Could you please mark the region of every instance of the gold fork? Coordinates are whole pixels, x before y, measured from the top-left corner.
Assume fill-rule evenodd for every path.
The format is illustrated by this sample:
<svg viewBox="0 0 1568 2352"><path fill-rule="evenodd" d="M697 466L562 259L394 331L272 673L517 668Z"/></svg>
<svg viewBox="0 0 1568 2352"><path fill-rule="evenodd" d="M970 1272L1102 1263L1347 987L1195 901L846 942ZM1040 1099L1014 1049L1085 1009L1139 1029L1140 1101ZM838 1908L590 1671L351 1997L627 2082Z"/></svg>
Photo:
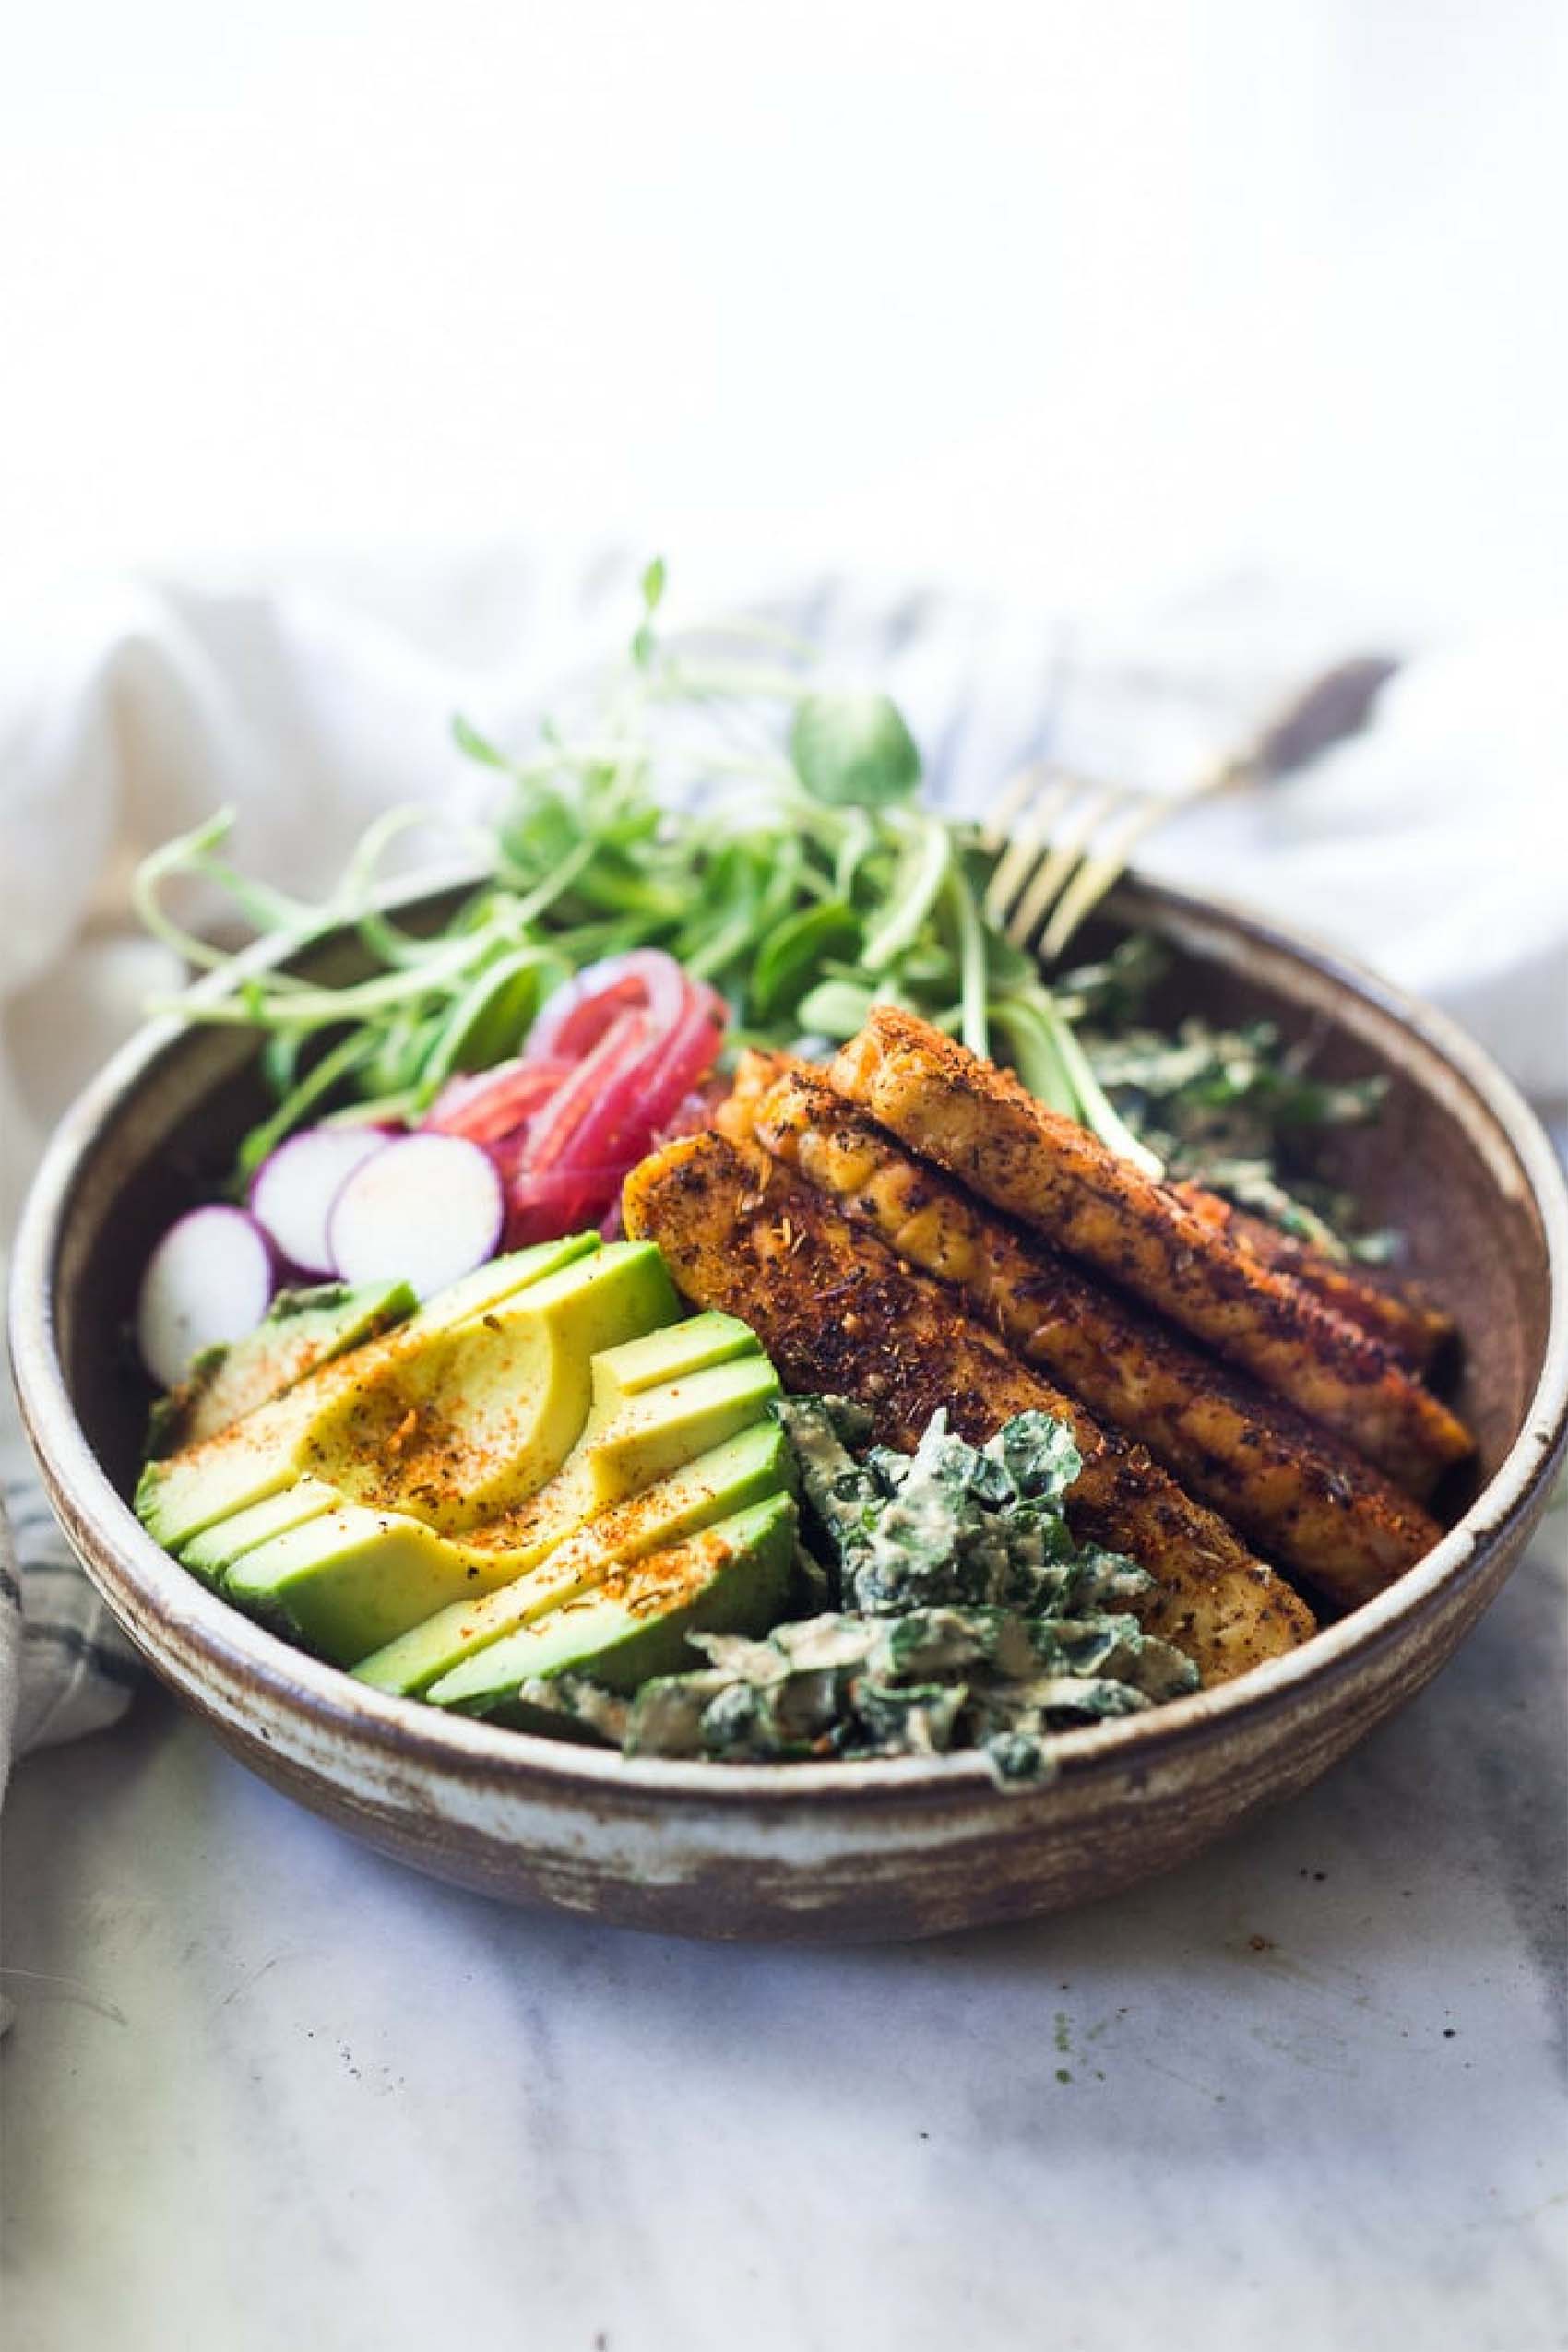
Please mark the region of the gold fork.
<svg viewBox="0 0 1568 2352"><path fill-rule="evenodd" d="M987 921L1023 950L1037 944L1040 961L1050 966L1123 872L1137 844L1158 826L1203 798L1274 780L1300 768L1363 725L1377 694L1399 664L1384 657L1366 656L1337 663L1289 695L1242 746L1215 760L1174 791L1159 793L1086 778L1052 763L1031 763L1004 790L982 828L982 844L997 857L982 904Z"/></svg>

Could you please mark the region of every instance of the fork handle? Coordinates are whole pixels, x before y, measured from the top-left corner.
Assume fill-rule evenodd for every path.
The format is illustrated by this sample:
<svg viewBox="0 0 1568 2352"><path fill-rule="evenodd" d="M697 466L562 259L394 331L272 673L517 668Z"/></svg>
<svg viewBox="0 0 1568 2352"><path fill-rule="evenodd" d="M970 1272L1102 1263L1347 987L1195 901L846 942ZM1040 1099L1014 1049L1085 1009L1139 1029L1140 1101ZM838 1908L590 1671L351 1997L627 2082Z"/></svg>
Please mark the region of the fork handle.
<svg viewBox="0 0 1568 2352"><path fill-rule="evenodd" d="M1322 671L1291 695L1267 718L1251 743L1224 763L1224 783L1254 783L1277 779L1308 765L1335 743L1362 730L1381 690L1401 665L1397 659L1381 654L1350 658Z"/></svg>

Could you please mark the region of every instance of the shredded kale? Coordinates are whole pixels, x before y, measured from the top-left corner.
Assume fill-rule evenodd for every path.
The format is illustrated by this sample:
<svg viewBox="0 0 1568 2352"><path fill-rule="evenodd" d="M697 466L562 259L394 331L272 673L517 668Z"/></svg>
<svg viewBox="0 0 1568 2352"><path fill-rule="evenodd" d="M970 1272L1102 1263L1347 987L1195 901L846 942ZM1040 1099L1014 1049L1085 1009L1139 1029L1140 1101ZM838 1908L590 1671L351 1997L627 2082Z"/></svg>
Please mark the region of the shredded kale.
<svg viewBox="0 0 1568 2352"><path fill-rule="evenodd" d="M1059 1004L1075 1024L1097 1080L1125 1123L1158 1158L1171 1180L1196 1182L1331 1255L1380 1263L1393 1254L1392 1235L1360 1231L1353 1200L1313 1177L1305 1162L1311 1138L1374 1119L1387 1089L1383 1077L1333 1082L1313 1074L1309 1045L1287 1043L1274 1023L1261 1018L1228 1029L1188 1016L1170 1033L1148 1023L1146 1000L1170 960L1156 941L1141 934L1126 940L1101 964L1081 968L1058 982Z"/></svg>
<svg viewBox="0 0 1568 2352"><path fill-rule="evenodd" d="M1146 1633L1129 1610L1154 1580L1131 1560L1074 1540L1063 1503L1081 1463L1068 1430L1041 1412L1016 1416L982 1449L966 1444L936 1413L911 1456L877 1446L856 1457L868 1431L864 1412L844 1399L785 1399L778 1408L796 1457L816 1570L813 1586L829 1604L758 1639L694 1633L707 1668L649 1681L629 1699L613 1697L580 1676L529 1682L522 1694L531 1704L636 1754L697 1756L732 1762L933 1755L978 1748L1002 1788L1039 1786L1054 1773L1053 1734L1074 1724L1134 1714L1196 1687L1196 1669L1169 1644Z"/></svg>

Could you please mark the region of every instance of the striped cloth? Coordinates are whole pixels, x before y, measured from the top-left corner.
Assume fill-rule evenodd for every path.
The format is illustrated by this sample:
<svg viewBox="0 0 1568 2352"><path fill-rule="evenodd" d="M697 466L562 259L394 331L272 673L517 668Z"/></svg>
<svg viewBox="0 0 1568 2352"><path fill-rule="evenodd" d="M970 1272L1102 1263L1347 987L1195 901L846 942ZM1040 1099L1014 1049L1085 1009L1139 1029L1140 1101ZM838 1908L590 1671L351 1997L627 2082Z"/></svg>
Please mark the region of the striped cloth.
<svg viewBox="0 0 1568 2352"><path fill-rule="evenodd" d="M30 1470L13 1397L7 1387L0 1392L0 1794L13 1758L106 1728L119 1718L130 1702L138 1674L134 1652L75 1560ZM0 2036L7 2032L15 2013L11 1997L0 1993Z"/></svg>
<svg viewBox="0 0 1568 2352"><path fill-rule="evenodd" d="M632 563L484 556L375 575L335 565L275 588L125 587L37 619L37 643L9 646L0 705L0 1242L49 1123L92 1067L134 1026L142 996L172 975L128 936L125 883L136 856L227 802L239 809L238 861L288 887L321 892L370 817L391 803L423 800L449 817L480 813L488 776L448 751L449 714L460 708L497 741L527 742L548 681L574 675L624 640L636 601ZM1555 747L1568 720L1563 626L1465 648L1413 661L1384 694L1373 728L1289 785L1190 813L1140 860L1146 870L1291 916L1455 1008L1540 1097L1568 1095L1560 1006L1568 989L1568 919ZM980 810L1022 763L1049 756L1158 790L1239 740L1284 689L1324 663L1398 637L1338 606L1242 579L1087 625L1050 612L822 579L757 600L742 582L695 582L686 612L751 605L824 647L837 674L877 680L900 701L922 746L933 801L952 810ZM8 1389L0 1397L0 1789L13 1756L105 1727L124 1712L136 1677L131 1653L70 1556L30 1472Z"/></svg>
<svg viewBox="0 0 1568 2352"><path fill-rule="evenodd" d="M135 1653L77 1563L33 1476L9 1392L0 1398L0 1764L32 1749L58 1744L108 1726L125 1711L137 1676Z"/></svg>

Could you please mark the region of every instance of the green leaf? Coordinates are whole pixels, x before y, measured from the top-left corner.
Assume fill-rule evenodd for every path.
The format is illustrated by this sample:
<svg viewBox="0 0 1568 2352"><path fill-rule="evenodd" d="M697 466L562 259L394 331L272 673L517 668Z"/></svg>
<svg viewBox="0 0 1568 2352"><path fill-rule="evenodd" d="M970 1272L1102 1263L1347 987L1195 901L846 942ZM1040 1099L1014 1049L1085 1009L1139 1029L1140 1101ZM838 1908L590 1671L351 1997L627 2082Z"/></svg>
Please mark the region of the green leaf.
<svg viewBox="0 0 1568 2352"><path fill-rule="evenodd" d="M655 634L651 625L652 617L663 599L666 584L666 567L662 556L652 559L642 574L639 585L644 609L644 617L634 636L631 647L632 659L637 667L646 671L650 666L656 645Z"/></svg>
<svg viewBox="0 0 1568 2352"><path fill-rule="evenodd" d="M795 1017L802 1032L841 1042L854 1035L864 1024L875 997L873 991L837 980L827 980L812 989L797 1005Z"/></svg>
<svg viewBox="0 0 1568 2352"><path fill-rule="evenodd" d="M764 940L754 967L750 991L750 1014L757 1019L792 1009L804 986L818 973L825 957L851 952L859 941L861 923L851 909L840 901L826 901L786 919Z"/></svg>
<svg viewBox="0 0 1568 2352"><path fill-rule="evenodd" d="M421 1085L437 1087L455 1072L479 1072L517 1053L544 993L570 974L564 962L540 948L524 948L503 956L481 972L454 1004L439 1029L420 1071Z"/></svg>
<svg viewBox="0 0 1568 2352"><path fill-rule="evenodd" d="M498 749L481 734L461 713L454 713L451 723L451 731L457 748L466 755L481 763L505 770L509 764Z"/></svg>
<svg viewBox="0 0 1568 2352"><path fill-rule="evenodd" d="M952 859L952 832L942 820L901 814L897 821L906 836L885 904L868 925L861 959L867 972L881 973L914 944L928 922L948 878Z"/></svg>
<svg viewBox="0 0 1568 2352"><path fill-rule="evenodd" d="M790 735L790 757L803 787L817 799L831 805L873 806L909 798L921 784L921 757L903 717L889 697L877 692L818 691L803 697L798 707Z"/></svg>
<svg viewBox="0 0 1568 2352"><path fill-rule="evenodd" d="M1057 1504L1081 1471L1082 1458L1071 1430L1063 1422L1039 1410L1028 1410L1013 1417L993 1438L988 1450L1000 1463L1019 1497Z"/></svg>

